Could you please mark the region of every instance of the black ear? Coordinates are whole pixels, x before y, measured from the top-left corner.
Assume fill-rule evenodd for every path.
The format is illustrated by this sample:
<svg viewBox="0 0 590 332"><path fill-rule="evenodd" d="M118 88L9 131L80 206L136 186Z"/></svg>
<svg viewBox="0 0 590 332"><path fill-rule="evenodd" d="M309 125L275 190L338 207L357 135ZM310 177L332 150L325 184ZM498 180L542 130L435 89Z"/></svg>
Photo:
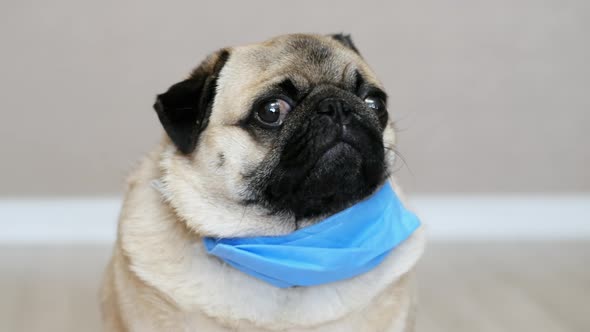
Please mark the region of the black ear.
<svg viewBox="0 0 590 332"><path fill-rule="evenodd" d="M195 148L200 134L207 126L216 90L218 75L229 57L229 51L224 49L208 57L192 73L189 78L170 87L165 93L158 95L154 106L160 121L171 140L182 153L187 154L192 152Z"/></svg>
<svg viewBox="0 0 590 332"><path fill-rule="evenodd" d="M344 34L340 33L338 34L334 34L328 35L331 37L360 55L360 53L354 44L350 35L351 34Z"/></svg>

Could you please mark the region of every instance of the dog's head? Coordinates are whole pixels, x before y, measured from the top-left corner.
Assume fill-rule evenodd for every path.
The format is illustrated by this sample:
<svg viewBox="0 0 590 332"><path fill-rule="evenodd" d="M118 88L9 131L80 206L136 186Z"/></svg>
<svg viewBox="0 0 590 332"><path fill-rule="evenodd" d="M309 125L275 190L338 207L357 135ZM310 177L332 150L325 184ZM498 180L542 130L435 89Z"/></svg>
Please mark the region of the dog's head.
<svg viewBox="0 0 590 332"><path fill-rule="evenodd" d="M385 181L394 158L391 148L394 143L394 131L386 107L386 93L347 35L285 35L259 44L223 49L210 56L183 81L174 85L158 97L154 106L168 137L161 159L162 178L170 203L189 226L204 235L225 236L268 235L288 232L307 222L343 209L371 194Z"/></svg>

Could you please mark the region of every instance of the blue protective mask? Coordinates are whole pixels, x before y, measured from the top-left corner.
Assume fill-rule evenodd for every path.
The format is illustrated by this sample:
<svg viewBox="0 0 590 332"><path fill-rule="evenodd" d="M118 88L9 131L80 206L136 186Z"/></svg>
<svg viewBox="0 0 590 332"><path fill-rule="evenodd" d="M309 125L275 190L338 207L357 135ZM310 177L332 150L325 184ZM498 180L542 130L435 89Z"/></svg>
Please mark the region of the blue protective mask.
<svg viewBox="0 0 590 332"><path fill-rule="evenodd" d="M369 271L381 263L392 250L409 237L420 225L418 218L412 213L405 209L389 184L387 183L370 197L318 223L283 236L270 236L239 238L204 238L204 243L208 253L218 257L236 269L281 288L293 286L310 286L328 283L353 277Z"/></svg>

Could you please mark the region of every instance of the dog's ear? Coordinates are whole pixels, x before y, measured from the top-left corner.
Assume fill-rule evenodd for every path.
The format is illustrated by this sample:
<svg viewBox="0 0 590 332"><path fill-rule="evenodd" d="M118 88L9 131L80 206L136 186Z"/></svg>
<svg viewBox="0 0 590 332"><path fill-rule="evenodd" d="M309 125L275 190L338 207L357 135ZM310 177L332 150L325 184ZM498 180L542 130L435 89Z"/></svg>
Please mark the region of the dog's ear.
<svg viewBox="0 0 590 332"><path fill-rule="evenodd" d="M191 153L195 148L200 134L207 126L216 91L218 75L228 59L230 54L228 50L223 49L206 58L191 74L188 79L175 84L168 89L165 93L158 95L154 106L160 121L171 140L182 153L187 154Z"/></svg>
<svg viewBox="0 0 590 332"><path fill-rule="evenodd" d="M345 46L349 48L355 52L360 55L360 53L354 44L350 35L351 34L346 34L341 33L337 34L334 34L328 35Z"/></svg>

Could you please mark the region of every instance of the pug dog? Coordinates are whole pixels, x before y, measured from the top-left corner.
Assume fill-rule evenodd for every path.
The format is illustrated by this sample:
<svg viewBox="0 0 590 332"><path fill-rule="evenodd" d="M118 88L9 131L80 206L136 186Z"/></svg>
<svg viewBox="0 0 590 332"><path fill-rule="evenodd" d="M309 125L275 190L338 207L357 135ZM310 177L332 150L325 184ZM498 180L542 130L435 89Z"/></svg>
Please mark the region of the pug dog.
<svg viewBox="0 0 590 332"><path fill-rule="evenodd" d="M347 35L320 35L294 34L281 36L261 43L222 49L209 56L185 79L158 96L154 108L165 132L162 142L144 159L130 176L118 226L118 237L102 286L102 310L106 331L410 331L414 327L415 296L412 271L423 250L424 238L421 228L393 251L374 269L352 278L316 286L279 288L237 270L205 251L203 237L223 238L284 235L313 224L366 198L389 180L397 191L391 174L396 157L394 152L395 136L394 126L386 107L386 95L382 85Z"/></svg>

